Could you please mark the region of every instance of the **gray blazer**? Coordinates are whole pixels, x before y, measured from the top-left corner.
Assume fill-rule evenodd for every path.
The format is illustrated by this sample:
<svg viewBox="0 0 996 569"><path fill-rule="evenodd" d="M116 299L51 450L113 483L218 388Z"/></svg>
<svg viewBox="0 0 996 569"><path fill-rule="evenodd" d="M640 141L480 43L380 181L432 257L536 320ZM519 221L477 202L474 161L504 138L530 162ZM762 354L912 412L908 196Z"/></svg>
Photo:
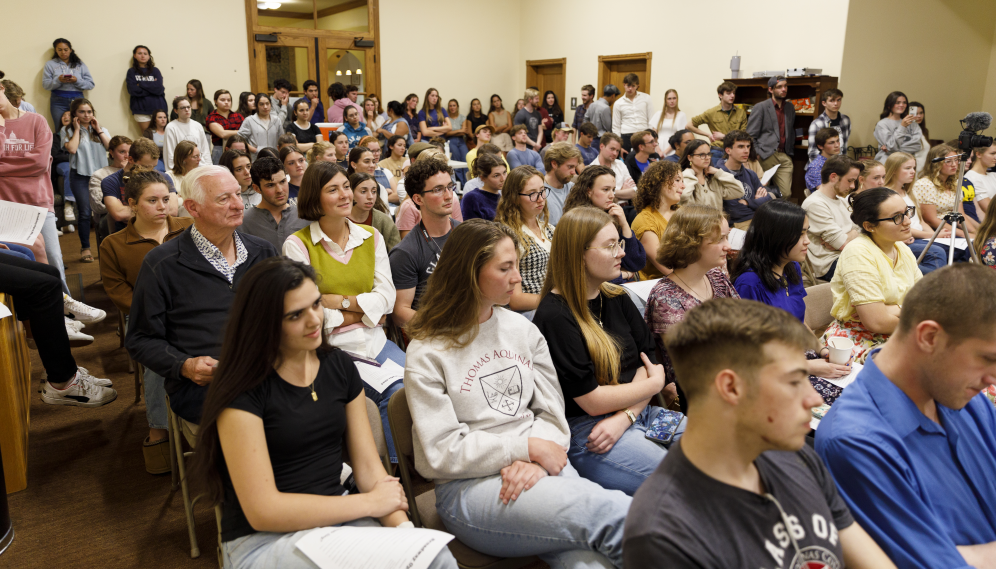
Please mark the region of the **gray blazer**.
<svg viewBox="0 0 996 569"><path fill-rule="evenodd" d="M778 150L779 139L778 128L778 121L774 105L770 97L764 101L754 106L748 120L747 133L756 140L758 157L763 160L769 157ZM786 140L784 151L789 156L793 156L796 136L794 124L795 114L794 107L787 99L783 102L785 118Z"/></svg>

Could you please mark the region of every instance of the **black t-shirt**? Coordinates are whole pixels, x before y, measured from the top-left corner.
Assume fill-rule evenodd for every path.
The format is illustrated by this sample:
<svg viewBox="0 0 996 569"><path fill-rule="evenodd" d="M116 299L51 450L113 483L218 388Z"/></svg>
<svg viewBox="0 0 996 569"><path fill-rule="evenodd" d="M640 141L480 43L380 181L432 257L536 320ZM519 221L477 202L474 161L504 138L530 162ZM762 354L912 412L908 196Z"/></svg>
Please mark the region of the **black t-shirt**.
<svg viewBox="0 0 996 569"><path fill-rule="evenodd" d="M427 240L423 234L421 224L415 226L389 254L393 282L397 290L416 289L412 305L412 310L417 310L419 300L425 289L429 277L435 268L441 251L457 222L451 218L451 231L445 235Z"/></svg>
<svg viewBox="0 0 996 569"><path fill-rule="evenodd" d="M599 385L594 372L594 366L580 328L563 297L552 292L542 299L532 320L547 340L550 352L565 399L565 415L569 418L588 415L574 400L595 390ZM616 340L621 349L621 359L619 384L631 382L637 370L644 365L639 354L644 353L656 364L654 340L649 328L627 293L610 298L603 293L598 297L589 301L588 307L597 322L601 318L604 330Z"/></svg>
<svg viewBox="0 0 996 569"><path fill-rule="evenodd" d="M303 129L294 122L291 122L287 130L290 133L294 135L299 143L315 143L322 135L319 127L312 123L309 128Z"/></svg>
<svg viewBox="0 0 996 569"><path fill-rule="evenodd" d="M784 522L777 504L764 496L725 484L703 473L685 457L680 442L670 450L660 465L635 494L625 525L623 546L625 567L633 569L657 566L664 562L670 568L730 567L751 568L807 569L811 567L842 568L844 564L838 532L850 526L854 520L824 465L812 449L806 445L800 452L769 451L761 454L754 462L766 491L778 501L787 516Z"/></svg>
<svg viewBox="0 0 996 569"><path fill-rule="evenodd" d="M474 113L469 113L466 119L471 125L470 131L473 135L476 131L477 127L478 127L487 123L488 117L487 113L482 110L482 115L479 117L473 117L472 114Z"/></svg>
<svg viewBox="0 0 996 569"><path fill-rule="evenodd" d="M343 440L346 427L345 405L363 393L363 385L355 365L343 351L337 349L319 355L320 367L313 385L317 400L313 400L311 387L297 387L283 380L275 370L256 388L239 396L228 407L249 412L262 418L268 450L276 487L280 492L330 496L341 495L345 490L341 483ZM226 468L222 473L225 492L222 522L222 540L227 542L255 532L243 513Z"/></svg>

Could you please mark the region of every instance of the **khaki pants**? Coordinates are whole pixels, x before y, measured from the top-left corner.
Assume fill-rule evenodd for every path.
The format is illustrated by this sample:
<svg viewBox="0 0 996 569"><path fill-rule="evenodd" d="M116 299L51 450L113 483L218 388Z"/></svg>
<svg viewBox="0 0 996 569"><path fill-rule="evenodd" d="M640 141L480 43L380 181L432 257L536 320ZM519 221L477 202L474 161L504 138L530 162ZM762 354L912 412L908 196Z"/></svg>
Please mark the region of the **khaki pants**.
<svg viewBox="0 0 996 569"><path fill-rule="evenodd" d="M791 195L791 191L793 168L792 158L783 152L777 151L767 158L759 161L765 172L777 164L781 166L773 176L772 183L780 190L783 199L789 199Z"/></svg>
<svg viewBox="0 0 996 569"><path fill-rule="evenodd" d="M734 227L741 230L746 231L749 227L751 223L752 220L748 220L742 222L734 223Z"/></svg>

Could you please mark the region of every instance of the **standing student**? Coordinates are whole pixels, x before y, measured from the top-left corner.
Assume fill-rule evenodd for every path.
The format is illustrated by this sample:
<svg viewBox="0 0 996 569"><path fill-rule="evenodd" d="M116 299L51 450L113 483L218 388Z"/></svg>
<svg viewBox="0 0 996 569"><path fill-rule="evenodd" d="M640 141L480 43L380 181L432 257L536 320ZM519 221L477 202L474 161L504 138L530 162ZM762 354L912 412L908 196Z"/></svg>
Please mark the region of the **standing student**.
<svg viewBox="0 0 996 569"><path fill-rule="evenodd" d="M707 142L697 139L687 143L680 164L683 170L683 175L686 188L681 197L681 204L699 204L722 210L724 200L737 200L744 197L744 187L733 175L714 166L712 162L712 155Z"/></svg>
<svg viewBox="0 0 996 569"><path fill-rule="evenodd" d="M296 146L304 152L310 150L314 144L320 139L322 135L319 127L310 123L310 105L308 100L304 99L297 99L292 106L292 121L287 124L286 132L294 135L297 142Z"/></svg>
<svg viewBox="0 0 996 569"><path fill-rule="evenodd" d="M595 97L595 89L591 84L586 84L581 89L581 104L576 107L572 126L574 130L575 136L580 136L580 130L583 124L590 121L585 118L588 111ZM579 143L579 138L572 138L572 142Z"/></svg>
<svg viewBox="0 0 996 569"><path fill-rule="evenodd" d="M205 97L202 84L198 79L191 79L186 86L186 97L189 101L191 105L191 119L201 125L207 134L207 127L206 118L214 109L212 103ZM179 117L175 105L170 117L171 120L175 120Z"/></svg>
<svg viewBox="0 0 996 569"><path fill-rule="evenodd" d="M305 99L309 101L310 107L312 110L312 114L310 118L310 123L315 124L319 122L323 122L326 117L324 106L320 99L318 83L310 79L304 82L303 86L305 93ZM259 103L259 97L257 94L257 106Z"/></svg>
<svg viewBox="0 0 996 569"><path fill-rule="evenodd" d="M143 45L139 45L134 48L131 68L126 72L126 85L130 98L130 110L141 131L149 128L153 120L153 116L157 110L166 108L165 89L161 72L156 67L149 48Z"/></svg>
<svg viewBox="0 0 996 569"><path fill-rule="evenodd" d="M83 91L91 90L95 87L95 83L86 64L79 58L68 39L58 38L52 43L54 52L50 60L45 63L42 80L43 87L52 92L50 102L50 112L54 124L59 125L62 114L69 109L72 101L83 97Z"/></svg>
<svg viewBox="0 0 996 569"><path fill-rule="evenodd" d="M792 192L793 157L795 145L795 106L787 100L787 78L779 76L768 79L768 91L771 96L763 102L756 104L751 113L745 131L756 140L758 154L762 167L767 170L779 164L772 180L774 185L778 188L783 199L789 199Z"/></svg>
<svg viewBox="0 0 996 569"><path fill-rule="evenodd" d="M926 247L934 232L925 223L921 207L916 194L912 191L916 174L916 160L909 154L901 151L890 154L884 167L884 175L880 184L860 188L858 192L881 186L891 189L904 199L908 206L915 208L915 213L911 218L911 238L905 242L917 259ZM947 264L949 246L936 242L931 245L927 254L919 265L921 272L926 274ZM950 229L944 229L938 237L949 238L951 233ZM958 260L967 260L966 257Z"/></svg>
<svg viewBox="0 0 996 569"><path fill-rule="evenodd" d="M72 127L64 127L60 132L65 149L72 155L70 162L70 185L77 202L78 213L79 236L81 247L81 262L92 263L93 259L90 248L91 213L89 195L89 179L94 172L108 165L107 152L110 141L109 131L98 124L92 103L86 98L73 99L69 109L73 120Z"/></svg>
<svg viewBox="0 0 996 569"><path fill-rule="evenodd" d="M206 117L206 123L212 137L212 162L218 165L224 150L224 142L233 136L237 135L245 118L239 113L232 111L232 96L230 92L224 89L219 89L214 93L215 109Z"/></svg>
<svg viewBox="0 0 996 569"><path fill-rule="evenodd" d="M513 125L511 114L503 106L503 101L499 95L495 94L491 96L487 124L491 127L495 135L499 135L508 132Z"/></svg>
<svg viewBox="0 0 996 569"><path fill-rule="evenodd" d="M129 207L125 194L126 178L135 168L155 169L160 162L158 149L150 140L143 138L133 142L129 147L127 159L120 170L105 177L100 183L101 201L108 215L112 233L120 231L126 228L127 221L133 216L133 210ZM168 214L175 217L178 212L178 200L175 195L168 202ZM177 190L168 173L165 177L169 192L175 194Z"/></svg>
<svg viewBox="0 0 996 569"><path fill-rule="evenodd" d="M237 112L244 117L247 117L256 112L255 99L255 94L249 91L245 91L240 94Z"/></svg>
<svg viewBox="0 0 996 569"><path fill-rule="evenodd" d="M692 118L685 127L690 132L708 137L711 142L714 158L718 162L723 160L722 141L725 134L733 130L746 130L748 122L748 117L745 110L734 105L737 86L731 82L725 80L716 89L720 104ZM708 130L704 131L698 128L702 124L708 125Z"/></svg>
<svg viewBox="0 0 996 569"><path fill-rule="evenodd" d="M464 220L479 218L489 220L494 220L502 190L508 171L506 164L499 156L491 154L483 154L475 162L475 174L482 183L481 187L465 193L460 204L462 215Z"/></svg>
<svg viewBox="0 0 996 569"><path fill-rule="evenodd" d="M340 123L344 122L346 109L352 106L356 108L363 115L363 108L356 104L354 98L348 97L347 87L342 83L337 81L329 85L327 92L331 104L326 116L329 122Z"/></svg>
<svg viewBox="0 0 996 569"><path fill-rule="evenodd" d="M475 98L470 101L470 110L467 115L468 127L466 130L472 137L479 127L487 124L488 120L488 115L482 111L482 104L480 99Z"/></svg>
<svg viewBox="0 0 996 569"><path fill-rule="evenodd" d="M172 105L177 118L166 126L164 139L163 156L165 165L168 170L173 170L175 165L174 160L174 155L177 145L183 141L188 141L194 144L199 148L201 165L211 165L210 145L203 128L202 124L192 120L192 111L191 102L187 96L175 98Z"/></svg>
<svg viewBox="0 0 996 569"><path fill-rule="evenodd" d="M565 450L571 439L562 396L545 338L526 319L503 308L520 278L517 269L517 235L509 228L483 220L472 220L456 227L442 254L418 312L408 326L410 362L406 369L406 392L412 416L416 468L422 476L436 481L436 507L446 528L468 546L485 554L504 556L536 555L556 567L600 567L621 565L620 531L631 500L621 492L607 490L581 477L569 464ZM475 369L469 380L467 369Z"/></svg>
<svg viewBox="0 0 996 569"><path fill-rule="evenodd" d="M587 119L596 127L598 133L596 141L597 143L606 132L612 132L612 106L617 101L621 94L617 86L608 83L603 89L603 96L591 104L586 114Z"/></svg>
<svg viewBox="0 0 996 569"><path fill-rule="evenodd" d="M459 112L459 104L455 99L451 99L447 105L447 117L450 121L452 129L444 135L447 140L450 153L450 160L465 162L468 151L467 139L471 134L466 117ZM467 172L467 168L460 168L456 169L456 177L462 184L466 184Z"/></svg>
<svg viewBox="0 0 996 569"><path fill-rule="evenodd" d="M534 89L526 89L524 96L524 104L522 108L516 110L513 121L515 126L522 125L526 126L527 130L527 135L525 143L529 145L534 151L538 151L544 144L543 135L544 129L540 112L537 108L539 105L539 93ZM514 142L515 138L515 127L513 127L511 134Z"/></svg>
<svg viewBox="0 0 996 569"><path fill-rule="evenodd" d="M676 154L676 149L672 147L667 142L674 133L685 128L688 122L688 117L678 106L678 95L675 89L668 89L665 94L665 102L664 107L650 118L650 128L656 132L658 140L665 142L661 146L663 150L662 157Z"/></svg>
<svg viewBox="0 0 996 569"><path fill-rule="evenodd" d="M348 219L353 207L353 194L345 170L333 164L315 163L305 173L298 201L298 216L312 223L288 238L283 247L283 254L291 259L315 267L321 278L319 289L325 314L324 328L329 335L330 345L385 363L389 359L400 365L405 366L405 353L386 337L383 327L385 316L393 311L396 291L393 282L384 237L374 228L356 224ZM397 460L387 418L387 404L391 396L403 386L400 380L380 392L366 384L366 395L378 404L392 462Z"/></svg>
<svg viewBox="0 0 996 569"><path fill-rule="evenodd" d="M547 90L543 96L543 103L541 108L546 112L549 117L549 123L545 125L545 139L547 143L553 142L552 135L554 127L564 122L564 112L559 104L558 96L552 91Z"/></svg>
<svg viewBox="0 0 996 569"><path fill-rule="evenodd" d="M508 307L519 312L535 311L539 303L541 291L546 275L554 231L553 225L549 222L550 216L546 199L548 191L545 187L542 173L530 166L522 166L512 170L505 181L494 220L509 227L517 237L520 249L520 255L517 269L522 277L511 296Z"/></svg>
<svg viewBox="0 0 996 569"><path fill-rule="evenodd" d="M622 146L628 153L631 148L631 135L637 132L645 131L651 128L650 119L653 114L652 100L648 94L639 92L640 83L639 76L633 73L628 73L623 79L625 94L615 102L612 108L612 132L622 137Z"/></svg>
<svg viewBox="0 0 996 569"><path fill-rule="evenodd" d="M410 144L423 140L418 119L418 96L412 92L404 99L404 110L403 117L408 123L410 133L412 137Z"/></svg>
<svg viewBox="0 0 996 569"><path fill-rule="evenodd" d="M379 198L379 185L372 175L356 171L349 176L350 184L353 189L354 201L350 216L350 220L356 223L373 227L384 236L386 247L389 253L398 245L401 240L399 232L385 204Z"/></svg>
<svg viewBox="0 0 996 569"><path fill-rule="evenodd" d="M271 99L272 107L271 111L274 115L279 116L282 123L291 122L294 120L293 114L290 110L290 92L293 86L285 79L279 78L273 81L273 85L274 93Z"/></svg>
<svg viewBox="0 0 996 569"><path fill-rule="evenodd" d="M683 178L679 165L669 161L660 161L655 163L644 173L633 201L634 207L638 213L632 224L632 231L643 247L645 253L646 263L639 271L639 280L650 280L660 278L670 273L671 269L659 264L657 260L661 238L676 210L685 187Z"/></svg>
<svg viewBox="0 0 996 569"><path fill-rule="evenodd" d="M253 189L253 183L251 175L251 162L246 152L239 150L227 150L223 153L219 164L229 170L233 175L239 184L240 188L240 193L246 210L259 204L261 200L260 194Z"/></svg>
<svg viewBox="0 0 996 569"><path fill-rule="evenodd" d="M206 483L209 501L224 505L221 517L221 547L226 566L235 569L259 569L276 566L300 569L317 567L294 546L305 533L317 527L336 526L382 528L384 547L389 550L392 527L413 527L405 514L407 503L398 479L388 476L378 457L366 412L362 380L344 351L327 346L318 280L315 269L281 258L274 258L249 272L233 303L232 318L227 327L216 379L206 399L198 451L191 465L193 477ZM359 493L348 492L340 482L345 450L348 454ZM457 564L445 547L430 564L431 569L455 569ZM375 565L382 554L369 551L368 559Z"/></svg>
<svg viewBox="0 0 996 569"><path fill-rule="evenodd" d="M921 136L922 132L919 126L909 114L908 99L904 93L895 90L887 96L880 118L874 129L874 137L879 147L875 159L881 162L885 161L889 154L899 151L915 154L922 149Z"/></svg>
<svg viewBox="0 0 996 569"><path fill-rule="evenodd" d="M250 155L254 160L259 149L268 147L274 149L278 148L278 138L284 133L283 126L278 117L271 115L271 99L266 93L259 93L255 96L256 106L256 112L246 118L239 129L238 134L244 137L248 140Z"/></svg>
<svg viewBox="0 0 996 569"><path fill-rule="evenodd" d="M443 136L453 128L450 121L442 107L440 98L437 89L431 88L426 91L422 109L418 114L416 118L418 125L418 130L421 134L421 140L426 140L438 136Z"/></svg>
<svg viewBox="0 0 996 569"><path fill-rule="evenodd" d="M909 115L914 117L914 122L920 127L921 133L920 137L921 147L919 151L914 154L917 160L917 171L921 171L925 164L927 154L931 148L929 137L929 132L926 126L925 119L925 108L921 102L911 102L909 105Z"/></svg>
<svg viewBox="0 0 996 569"><path fill-rule="evenodd" d="M624 253L615 220L596 208L580 207L567 211L556 229L557 239L551 251L551 262L534 323L546 339L565 400L565 413L571 434L567 457L580 475L609 490L620 490L631 496L657 467L667 453L666 447L646 438L646 431L663 410L649 403L651 398L664 389L664 369L655 362L653 337L633 302L621 287L609 283L619 278ZM668 447L680 439L685 426L682 421Z"/></svg>
<svg viewBox="0 0 996 569"><path fill-rule="evenodd" d="M821 99L824 111L809 125L808 138L808 151L809 163L807 169L819 155L820 151L816 144L816 136L822 128L831 128L837 131L839 135L839 153L846 154L848 140L850 136L851 125L850 118L840 112L843 94L839 89L834 88L822 92Z"/></svg>

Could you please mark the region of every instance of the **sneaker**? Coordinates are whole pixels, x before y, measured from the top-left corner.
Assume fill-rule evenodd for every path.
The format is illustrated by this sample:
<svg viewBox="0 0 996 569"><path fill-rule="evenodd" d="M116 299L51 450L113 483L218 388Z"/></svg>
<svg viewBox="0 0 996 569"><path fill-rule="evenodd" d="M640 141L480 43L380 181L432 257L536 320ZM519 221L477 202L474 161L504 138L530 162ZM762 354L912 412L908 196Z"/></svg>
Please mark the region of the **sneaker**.
<svg viewBox="0 0 996 569"><path fill-rule="evenodd" d="M99 386L88 381L82 381L79 374L65 389L60 390L53 387L47 380L42 389L42 402L53 405L63 405L89 407L97 407L112 402L117 396L116 391L110 388Z"/></svg>
<svg viewBox="0 0 996 569"><path fill-rule="evenodd" d="M66 312L74 316L76 320L87 323L96 323L106 319L106 312L102 310L89 306L76 300L64 293L64 308Z"/></svg>
<svg viewBox="0 0 996 569"><path fill-rule="evenodd" d="M65 317L67 327L72 327L78 331L83 329L86 325L82 322L68 317Z"/></svg>
<svg viewBox="0 0 996 569"><path fill-rule="evenodd" d="M102 387L112 387L112 381L104 378L97 378L91 375L88 369L81 366L78 366L79 377L84 381L86 381Z"/></svg>
<svg viewBox="0 0 996 569"><path fill-rule="evenodd" d="M63 236L64 234L63 230L61 229L57 229L57 232L56 232L58 236Z"/></svg>
<svg viewBox="0 0 996 569"><path fill-rule="evenodd" d="M63 232L66 233L71 233L75 232L75 228L73 224L68 224L63 227Z"/></svg>
<svg viewBox="0 0 996 569"><path fill-rule="evenodd" d="M86 346L94 342L94 338L93 337L82 332L73 326L67 323L66 326L66 330L69 341L70 347L81 347Z"/></svg>
<svg viewBox="0 0 996 569"><path fill-rule="evenodd" d="M165 438L150 444L148 436L143 443L143 453L147 472L154 475L163 474L171 472L169 439Z"/></svg>
<svg viewBox="0 0 996 569"><path fill-rule="evenodd" d="M75 221L76 219L72 202L67 201L64 205L64 219L67 221Z"/></svg>

